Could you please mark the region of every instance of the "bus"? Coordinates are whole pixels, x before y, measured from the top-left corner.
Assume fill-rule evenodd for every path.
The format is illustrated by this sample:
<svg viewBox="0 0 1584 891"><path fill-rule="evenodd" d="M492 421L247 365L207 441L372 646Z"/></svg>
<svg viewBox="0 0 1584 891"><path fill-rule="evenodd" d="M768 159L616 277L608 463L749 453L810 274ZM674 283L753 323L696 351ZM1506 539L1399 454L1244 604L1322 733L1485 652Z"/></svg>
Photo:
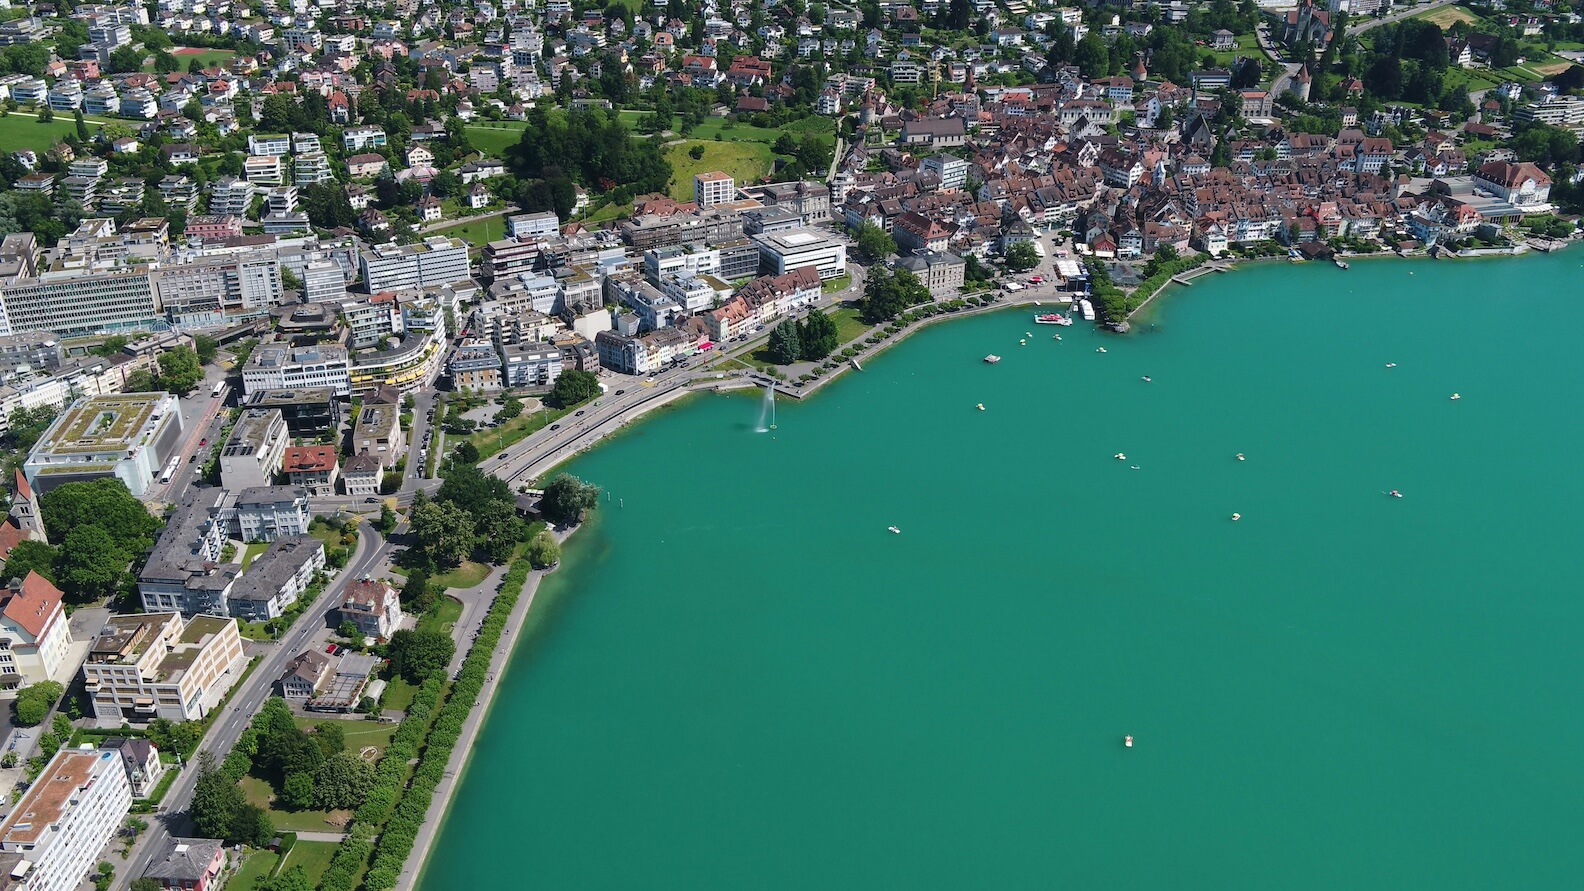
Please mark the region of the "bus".
<svg viewBox="0 0 1584 891"><path fill-rule="evenodd" d="M161 484L169 484L179 468L181 459L179 455L173 458L165 468L160 479Z"/></svg>
<svg viewBox="0 0 1584 891"><path fill-rule="evenodd" d="M214 386L211 394L212 398L219 398L225 390L226 385L224 381L219 381Z"/></svg>

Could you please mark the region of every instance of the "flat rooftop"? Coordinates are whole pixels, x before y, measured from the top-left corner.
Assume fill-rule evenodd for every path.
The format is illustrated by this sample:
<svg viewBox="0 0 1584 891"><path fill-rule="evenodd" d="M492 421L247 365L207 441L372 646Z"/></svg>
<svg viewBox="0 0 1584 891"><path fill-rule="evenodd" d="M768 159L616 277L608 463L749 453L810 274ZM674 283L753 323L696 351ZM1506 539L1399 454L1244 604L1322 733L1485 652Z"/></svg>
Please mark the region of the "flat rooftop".
<svg viewBox="0 0 1584 891"><path fill-rule="evenodd" d="M115 751L62 751L50 761L44 771L0 827L0 842L10 845L34 845L49 827L60 822L79 790L92 781L96 764L102 760L120 757Z"/></svg>
<svg viewBox="0 0 1584 891"><path fill-rule="evenodd" d="M264 449L268 441L271 430L279 424L280 430L284 430L284 421L279 409L251 407L244 411L223 448L221 457L244 457L256 454Z"/></svg>
<svg viewBox="0 0 1584 891"><path fill-rule="evenodd" d="M174 398L164 393L125 393L87 398L78 402L66 410L35 447L34 454L72 455L80 456L106 452L118 452L120 457L142 445L151 428L174 402Z"/></svg>

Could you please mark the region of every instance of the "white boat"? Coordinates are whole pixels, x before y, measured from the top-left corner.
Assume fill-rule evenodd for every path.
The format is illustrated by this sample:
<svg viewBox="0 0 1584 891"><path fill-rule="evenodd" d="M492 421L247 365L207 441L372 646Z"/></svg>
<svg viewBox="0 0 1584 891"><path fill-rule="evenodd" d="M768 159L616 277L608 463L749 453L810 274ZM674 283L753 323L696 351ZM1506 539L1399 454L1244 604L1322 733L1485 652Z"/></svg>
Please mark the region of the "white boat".
<svg viewBox="0 0 1584 891"><path fill-rule="evenodd" d="M1237 521L1241 519L1241 513L1234 513L1230 516L1233 521Z"/></svg>
<svg viewBox="0 0 1584 891"><path fill-rule="evenodd" d="M991 354L986 356L983 360L986 364L995 364L1001 361L1001 357L995 354Z"/></svg>
<svg viewBox="0 0 1584 891"><path fill-rule="evenodd" d="M1236 460L1241 461L1246 460L1244 453L1237 453Z"/></svg>
<svg viewBox="0 0 1584 891"><path fill-rule="evenodd" d="M893 525L887 527L890 532L894 534L900 534L900 529Z"/></svg>
<svg viewBox="0 0 1584 891"><path fill-rule="evenodd" d="M1451 395L1450 399L1455 401L1461 399L1460 394L1455 393Z"/></svg>
<svg viewBox="0 0 1584 891"><path fill-rule="evenodd" d="M1114 459L1121 461L1125 461L1126 457L1125 453L1119 452L1114 455Z"/></svg>
<svg viewBox="0 0 1584 891"><path fill-rule="evenodd" d="M1080 310L1083 316L1086 321L1094 321L1096 317L1094 306L1088 299L1082 299L1079 304Z"/></svg>
<svg viewBox="0 0 1584 891"><path fill-rule="evenodd" d="M1127 734L1124 738L1124 745L1129 748L1133 747L1133 743L1134 741L1133 736Z"/></svg>

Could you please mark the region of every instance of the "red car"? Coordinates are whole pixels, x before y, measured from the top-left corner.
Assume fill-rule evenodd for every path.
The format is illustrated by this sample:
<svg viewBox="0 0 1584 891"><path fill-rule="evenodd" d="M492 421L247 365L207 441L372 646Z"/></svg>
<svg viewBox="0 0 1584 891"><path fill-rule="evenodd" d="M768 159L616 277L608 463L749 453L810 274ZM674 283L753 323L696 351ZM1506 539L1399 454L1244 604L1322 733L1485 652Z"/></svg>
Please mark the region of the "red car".
<svg viewBox="0 0 1584 891"><path fill-rule="evenodd" d="M1030 282L1034 284L1039 284L1043 282L1043 277L1038 275L1030 277Z"/></svg>
<svg viewBox="0 0 1584 891"><path fill-rule="evenodd" d="M200 440L199 446L202 447L207 445L207 437Z"/></svg>

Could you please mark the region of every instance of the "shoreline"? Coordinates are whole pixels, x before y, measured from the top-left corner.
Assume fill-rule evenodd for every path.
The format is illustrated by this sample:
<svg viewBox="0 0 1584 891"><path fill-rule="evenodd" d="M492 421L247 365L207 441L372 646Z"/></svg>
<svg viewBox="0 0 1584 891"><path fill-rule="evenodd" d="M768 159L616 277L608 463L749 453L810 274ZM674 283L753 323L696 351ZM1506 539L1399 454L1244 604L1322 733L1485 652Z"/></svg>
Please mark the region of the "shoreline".
<svg viewBox="0 0 1584 891"><path fill-rule="evenodd" d="M487 720L511 657L521 637L512 637L525 623L543 577L559 569L558 564L544 570L532 570L525 581L490 658L489 667L480 697L464 722L423 823L394 886L394 891L409 891L417 886L425 864L439 834L472 756L473 745ZM555 537L563 546L583 525L579 524ZM506 592L498 590L496 598Z"/></svg>

